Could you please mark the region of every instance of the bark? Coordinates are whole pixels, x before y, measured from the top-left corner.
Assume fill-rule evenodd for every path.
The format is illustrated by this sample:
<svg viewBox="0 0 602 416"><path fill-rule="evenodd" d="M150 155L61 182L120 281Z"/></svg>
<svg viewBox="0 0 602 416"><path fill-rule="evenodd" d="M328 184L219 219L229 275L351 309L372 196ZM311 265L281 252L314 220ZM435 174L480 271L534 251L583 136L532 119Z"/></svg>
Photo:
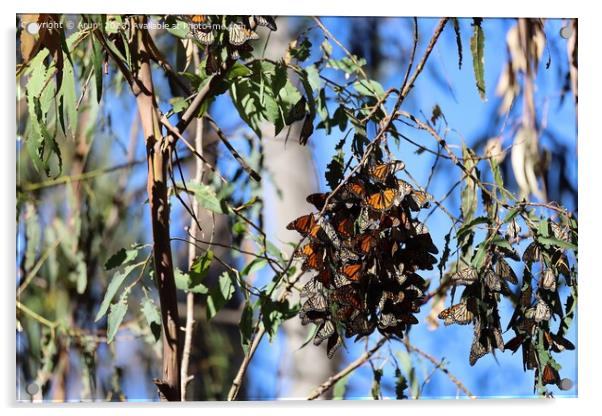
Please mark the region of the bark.
<svg viewBox="0 0 602 416"><path fill-rule="evenodd" d="M265 208L264 217L270 219L267 224L273 242L285 253L291 255L291 247L285 243L297 241L299 237L297 233L285 229L288 223L299 216L311 212L314 208L304 200L308 195L319 190L310 148L297 144L301 126L296 122L286 140L288 128L274 138L274 125L267 125L262 128L265 167L269 174L264 176ZM287 349L279 372L286 380L291 389L278 393L288 398L305 399L308 393L336 371L337 361L328 359L324 350L310 345L299 349L307 337L310 327L302 326L299 318L293 318L282 325L286 337ZM265 57L276 59L285 55L288 44L295 36L286 19L279 19L278 30L272 33ZM282 190L281 197L277 193L277 189ZM304 277L302 284L308 279Z"/></svg>
<svg viewBox="0 0 602 416"><path fill-rule="evenodd" d="M135 96L145 140L148 166L147 191L151 213L155 275L159 293L162 320L163 340L163 378L155 381L163 400L174 401L180 400L180 377L181 345L179 341L179 318L170 239L168 190L167 183L167 166L169 155L162 136L154 93L150 63L144 40L144 32L138 30L135 50L139 68L133 75L131 86Z"/></svg>

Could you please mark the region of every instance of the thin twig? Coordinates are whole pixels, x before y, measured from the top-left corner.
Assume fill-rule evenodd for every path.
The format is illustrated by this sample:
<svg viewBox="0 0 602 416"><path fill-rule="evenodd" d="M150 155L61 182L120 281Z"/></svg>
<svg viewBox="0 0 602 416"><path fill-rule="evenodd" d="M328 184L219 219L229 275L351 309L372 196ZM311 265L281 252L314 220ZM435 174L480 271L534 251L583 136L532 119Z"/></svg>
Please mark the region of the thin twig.
<svg viewBox="0 0 602 416"><path fill-rule="evenodd" d="M405 346L409 351L413 351L425 358L442 371L462 392L471 399L476 399L477 397L473 394L470 391L460 380L449 371L446 367L442 366L442 360L437 360L436 358L417 347L411 344L406 338L404 341Z"/></svg>
<svg viewBox="0 0 602 416"><path fill-rule="evenodd" d="M316 399L333 387L336 382L345 377L371 359L371 358L386 342L387 338L383 337L377 343L374 347L367 351L354 361L338 373L330 377L313 391L307 398L307 400L312 400Z"/></svg>

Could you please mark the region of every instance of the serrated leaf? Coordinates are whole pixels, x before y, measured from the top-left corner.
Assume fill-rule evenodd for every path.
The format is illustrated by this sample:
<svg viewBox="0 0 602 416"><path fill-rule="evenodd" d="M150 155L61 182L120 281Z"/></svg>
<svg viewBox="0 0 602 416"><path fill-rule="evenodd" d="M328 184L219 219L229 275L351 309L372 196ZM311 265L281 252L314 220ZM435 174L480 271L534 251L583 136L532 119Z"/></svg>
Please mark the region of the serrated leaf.
<svg viewBox="0 0 602 416"><path fill-rule="evenodd" d="M477 89L482 100L486 102L486 94L484 74L484 44L485 36L481 26L483 18L473 18L473 34L471 38L471 51L473 62L473 67Z"/></svg>
<svg viewBox="0 0 602 416"><path fill-rule="evenodd" d="M127 300L127 296L122 297L118 303L111 305L108 317L107 326L107 343L111 343L114 339L125 316L127 312L128 307Z"/></svg>
<svg viewBox="0 0 602 416"><path fill-rule="evenodd" d="M572 243L561 240L551 237L538 237L537 239L539 243L546 245L555 246L561 248L577 251L578 247Z"/></svg>

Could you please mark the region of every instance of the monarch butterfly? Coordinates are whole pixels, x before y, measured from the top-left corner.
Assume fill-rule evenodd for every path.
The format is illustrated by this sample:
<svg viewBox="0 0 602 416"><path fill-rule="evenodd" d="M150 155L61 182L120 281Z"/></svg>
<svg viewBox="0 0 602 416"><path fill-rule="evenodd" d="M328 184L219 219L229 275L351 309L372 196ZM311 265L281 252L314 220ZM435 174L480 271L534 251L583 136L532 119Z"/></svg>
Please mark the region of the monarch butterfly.
<svg viewBox="0 0 602 416"><path fill-rule="evenodd" d="M362 209L358 217L357 221L360 235L368 230L378 228L378 222L373 218L369 209Z"/></svg>
<svg viewBox="0 0 602 416"><path fill-rule="evenodd" d="M193 29L195 30L191 30L191 31L193 38L203 45L208 46L212 44L214 42L215 38L213 31L209 30L208 31L197 29Z"/></svg>
<svg viewBox="0 0 602 416"><path fill-rule="evenodd" d="M505 344L505 349L508 349L512 351L512 352L516 352L518 349L522 344L526 338L526 334L519 334L506 343Z"/></svg>
<svg viewBox="0 0 602 416"><path fill-rule="evenodd" d="M351 238L353 234L354 228L354 223L351 217L346 216L339 220L336 224L336 230L338 233L338 235L346 239Z"/></svg>
<svg viewBox="0 0 602 416"><path fill-rule="evenodd" d="M330 287L332 282L332 274L329 268L325 268L321 270L320 270L318 274L316 275L314 279L321 283L324 287Z"/></svg>
<svg viewBox="0 0 602 416"><path fill-rule="evenodd" d="M340 321L347 321L351 319L354 315L358 313L356 309L353 306L349 305L342 305L337 308L335 314L336 319Z"/></svg>
<svg viewBox="0 0 602 416"><path fill-rule="evenodd" d="M382 313L380 317L378 323L380 328L385 328L397 326L398 322L398 321L394 314L390 313Z"/></svg>
<svg viewBox="0 0 602 416"><path fill-rule="evenodd" d="M377 164L372 166L368 169L368 173L371 179L377 182L384 183L388 180L391 175L393 175L400 170L402 170L405 168L405 164L401 161L397 160L389 163Z"/></svg>
<svg viewBox="0 0 602 416"><path fill-rule="evenodd" d="M532 319L537 323L544 321L548 321L551 317L551 309L543 300L539 299L535 307L528 309L525 314L525 317Z"/></svg>
<svg viewBox="0 0 602 416"><path fill-rule="evenodd" d="M349 284L349 280L347 280L347 278L340 274L336 273L335 275L334 273L333 284L334 288L339 288L343 286L345 286Z"/></svg>
<svg viewBox="0 0 602 416"><path fill-rule="evenodd" d="M405 298L405 294L403 291L397 292L399 293L394 293L390 291L383 291L383 292L379 301L379 307L380 309L384 309L386 302L389 301L394 304L402 303Z"/></svg>
<svg viewBox="0 0 602 416"><path fill-rule="evenodd" d="M496 274L508 281L514 284L518 283L517 277L513 270L509 265L504 259L500 257L497 261L495 269Z"/></svg>
<svg viewBox="0 0 602 416"><path fill-rule="evenodd" d="M365 204L370 208L376 211L387 211L394 205L399 202L399 193L396 189L392 188L387 188L377 192L370 195L365 198Z"/></svg>
<svg viewBox="0 0 602 416"><path fill-rule="evenodd" d="M366 189L364 183L360 180L356 180L348 182L344 187L344 191L346 191L342 193L342 198L345 199L356 198L360 199L364 198L366 193Z"/></svg>
<svg viewBox="0 0 602 416"><path fill-rule="evenodd" d="M439 313L438 318L443 319L446 326L453 324L465 325L471 323L474 318L474 314L469 310L466 299L465 299L459 303L448 308Z"/></svg>
<svg viewBox="0 0 602 416"><path fill-rule="evenodd" d="M310 279L303 287L299 295L303 298L308 298L313 296L317 294L320 294L323 289L323 285L322 284L319 280L315 279Z"/></svg>
<svg viewBox="0 0 602 416"><path fill-rule="evenodd" d="M347 326L345 336L350 337L357 334L359 337L369 335L373 331L374 327L372 323L362 314L358 314Z"/></svg>
<svg viewBox="0 0 602 416"><path fill-rule="evenodd" d="M312 269L317 270L321 270L323 265L323 261L324 251L313 244L309 243L304 246L296 252L295 257L305 257L306 259L302 266L303 270Z"/></svg>
<svg viewBox="0 0 602 416"><path fill-rule="evenodd" d="M349 280L353 282L359 282L362 276L361 271L362 273L363 265L362 263L350 263L345 265L341 269L341 274Z"/></svg>
<svg viewBox="0 0 602 416"><path fill-rule="evenodd" d="M559 376L557 371L549 364L546 364L543 371L542 376L542 381L543 385L554 384L558 384L559 380Z"/></svg>
<svg viewBox="0 0 602 416"><path fill-rule="evenodd" d="M315 335L313 343L317 346L321 344L324 340L330 337L335 333L336 329L332 321L326 320L321 326Z"/></svg>
<svg viewBox="0 0 602 416"><path fill-rule="evenodd" d="M305 236L308 236L314 239L318 239L323 240L326 236L322 228L318 223L315 218L313 214L307 214L296 219L289 223L286 228L289 230L294 230Z"/></svg>
<svg viewBox="0 0 602 416"><path fill-rule="evenodd" d="M536 242L532 242L525 250L522 257L523 262L530 264L534 262L536 262L540 260L541 253L538 245Z"/></svg>
<svg viewBox="0 0 602 416"><path fill-rule="evenodd" d="M272 31L276 31L277 29L276 23L274 18L270 16L250 16L250 19L249 17L250 22L254 22L257 26L262 26L266 27Z"/></svg>
<svg viewBox="0 0 602 416"><path fill-rule="evenodd" d="M253 31L247 28L243 25L239 23L231 23L228 27L228 39L230 44L234 46L238 46L242 45L249 40L254 40L259 39L259 35Z"/></svg>
<svg viewBox="0 0 602 416"><path fill-rule="evenodd" d="M544 289L551 291L556 291L557 285L557 281L556 276L553 270L549 268L542 273L542 276L540 286Z"/></svg>
<svg viewBox="0 0 602 416"><path fill-rule="evenodd" d="M567 243L570 243L570 231L568 227L559 225L558 223L554 222L550 222L550 226L553 234L556 239L563 241Z"/></svg>
<svg viewBox="0 0 602 416"><path fill-rule="evenodd" d="M478 280L478 276L477 272L474 268L470 267L466 267L454 273L451 277L452 284L458 285L458 284L467 286L471 285Z"/></svg>
<svg viewBox="0 0 602 416"><path fill-rule="evenodd" d="M316 294L308 298L302 306L302 310L306 312L310 311L323 312L327 311L327 305L326 298L320 294Z"/></svg>
<svg viewBox="0 0 602 416"><path fill-rule="evenodd" d="M368 233L359 237L357 241L356 246L360 253L365 255L370 253L376 245L378 241L375 237L375 233Z"/></svg>
<svg viewBox="0 0 602 416"><path fill-rule="evenodd" d="M472 366L483 356L493 351L494 348L499 348L502 352L505 349L503 339L499 328L493 328L493 329L481 332L481 326L480 321L477 320L474 329L474 335L469 358L469 364Z"/></svg>
<svg viewBox="0 0 602 416"><path fill-rule="evenodd" d="M306 199L307 202L313 204L316 208L317 209L321 211L323 209L327 199L330 194L331 193L314 193L307 196Z"/></svg>
<svg viewBox="0 0 602 416"><path fill-rule="evenodd" d="M410 195L411 195L411 202L410 207L413 211L417 211L421 209L430 207L430 202L433 198L431 195L424 191L420 190L413 190Z"/></svg>
<svg viewBox="0 0 602 416"><path fill-rule="evenodd" d="M327 347L327 356L330 360L331 359L342 344L342 340L340 336L339 336L337 332L336 332L328 338Z"/></svg>
<svg viewBox="0 0 602 416"><path fill-rule="evenodd" d="M358 294L352 285L348 284L337 289L330 294L331 298L336 302L338 302L344 305L349 305L354 307L355 309L362 310L364 309L364 305Z"/></svg>
<svg viewBox="0 0 602 416"><path fill-rule="evenodd" d="M207 21L208 20L208 16L204 15L192 15L190 18L190 20L194 23L203 23Z"/></svg>
<svg viewBox="0 0 602 416"><path fill-rule="evenodd" d="M495 292L499 292L501 289L501 284L500 277L495 273L492 270L488 269L485 273L484 277L485 283L486 286L491 290Z"/></svg>

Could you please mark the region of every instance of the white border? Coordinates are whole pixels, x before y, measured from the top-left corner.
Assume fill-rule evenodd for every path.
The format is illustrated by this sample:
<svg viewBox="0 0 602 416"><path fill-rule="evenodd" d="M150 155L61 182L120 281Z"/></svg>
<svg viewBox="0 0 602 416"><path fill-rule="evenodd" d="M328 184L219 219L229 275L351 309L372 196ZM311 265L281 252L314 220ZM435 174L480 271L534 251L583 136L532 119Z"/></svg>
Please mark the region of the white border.
<svg viewBox="0 0 602 416"><path fill-rule="evenodd" d="M515 412L545 414L587 414L597 403L601 381L599 352L602 347L600 335L601 274L595 258L602 256L600 217L600 162L599 113L601 96L599 43L602 27L596 10L584 2L568 1L528 2L524 0L505 0L486 4L461 0L415 1L371 0L367 2L336 1L332 0L268 1L229 0L220 2L204 2L200 0L169 2L156 0L134 1L71 2L62 0L24 0L2 2L3 54L5 65L1 65L3 88L1 124L5 133L4 147L0 152L2 171L0 182L2 233L3 243L0 247L0 262L3 266L4 296L2 310L6 340L0 344L4 373L0 387L4 405L25 414L36 413L69 415L84 412L93 415L143 411L149 415L164 415L167 407L195 415L212 414L254 414L271 415L340 412L347 414L364 414L368 412L439 412L443 414L477 415L507 415ZM579 18L579 72L580 90L579 133L579 217L581 225L579 270L580 274L579 325L579 398L548 401L532 400L481 400L476 403L444 401L370 403L364 402L324 402L320 403L282 402L220 404L189 404L172 406L155 404L51 405L42 408L15 404L14 294L15 212L15 155L14 135L15 127L14 85L15 42L14 27L16 12L93 13L170 13L315 15L484 16L575 17Z"/></svg>

